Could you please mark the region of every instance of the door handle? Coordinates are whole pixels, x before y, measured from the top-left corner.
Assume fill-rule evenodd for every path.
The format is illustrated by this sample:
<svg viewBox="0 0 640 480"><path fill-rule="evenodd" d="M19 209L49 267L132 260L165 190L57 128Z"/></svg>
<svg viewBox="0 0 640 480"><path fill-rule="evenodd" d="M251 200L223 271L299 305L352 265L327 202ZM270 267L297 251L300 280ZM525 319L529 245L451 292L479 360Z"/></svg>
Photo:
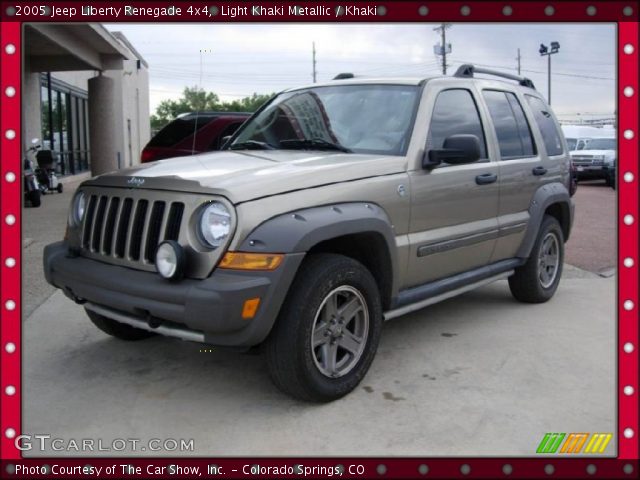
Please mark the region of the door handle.
<svg viewBox="0 0 640 480"><path fill-rule="evenodd" d="M534 176L539 176L544 175L547 173L547 169L546 168L541 166L536 166L538 167L533 168L532 173Z"/></svg>
<svg viewBox="0 0 640 480"><path fill-rule="evenodd" d="M484 185L493 183L497 181L497 175L495 174L487 173L485 174L479 175L475 177L476 184L479 185Z"/></svg>

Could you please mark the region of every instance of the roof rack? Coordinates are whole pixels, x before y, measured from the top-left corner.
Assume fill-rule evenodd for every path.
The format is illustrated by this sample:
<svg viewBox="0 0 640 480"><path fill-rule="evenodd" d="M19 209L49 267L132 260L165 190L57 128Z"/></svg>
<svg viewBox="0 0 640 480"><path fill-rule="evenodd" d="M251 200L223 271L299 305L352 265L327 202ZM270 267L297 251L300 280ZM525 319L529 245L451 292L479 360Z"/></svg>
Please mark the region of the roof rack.
<svg viewBox="0 0 640 480"><path fill-rule="evenodd" d="M492 75L516 81L522 86L523 86L535 89L533 82L528 78L495 70L477 67L471 64L462 64L457 70L454 75L454 77L467 78L474 78L474 73Z"/></svg>

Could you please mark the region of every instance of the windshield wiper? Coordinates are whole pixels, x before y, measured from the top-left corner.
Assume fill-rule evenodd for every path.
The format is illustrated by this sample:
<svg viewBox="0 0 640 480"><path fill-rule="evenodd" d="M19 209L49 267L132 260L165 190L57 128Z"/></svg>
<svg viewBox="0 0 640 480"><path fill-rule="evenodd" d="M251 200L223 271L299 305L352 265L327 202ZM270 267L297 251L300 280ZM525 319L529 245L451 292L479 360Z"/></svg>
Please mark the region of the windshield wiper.
<svg viewBox="0 0 640 480"><path fill-rule="evenodd" d="M229 146L229 150L242 150L246 149L253 150L272 150L276 148L269 143L253 140L248 140L243 142L235 143Z"/></svg>
<svg viewBox="0 0 640 480"><path fill-rule="evenodd" d="M313 148L335 150L341 151L345 153L352 153L352 150L342 145L319 138L313 138L311 139L290 139L280 140L280 146L284 148Z"/></svg>

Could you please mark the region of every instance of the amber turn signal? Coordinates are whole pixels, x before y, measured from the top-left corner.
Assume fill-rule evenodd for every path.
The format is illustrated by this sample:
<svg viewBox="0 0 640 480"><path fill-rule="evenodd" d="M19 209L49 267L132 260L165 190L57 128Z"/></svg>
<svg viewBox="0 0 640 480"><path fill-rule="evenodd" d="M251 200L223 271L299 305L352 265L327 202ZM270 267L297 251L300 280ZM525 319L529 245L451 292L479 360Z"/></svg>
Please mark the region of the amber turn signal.
<svg viewBox="0 0 640 480"><path fill-rule="evenodd" d="M275 270L282 262L284 256L283 254L255 253L227 252L219 263L219 268L228 269L251 270Z"/></svg>
<svg viewBox="0 0 640 480"><path fill-rule="evenodd" d="M250 319L254 318L260 303L260 297L249 299L244 302L242 314L242 319Z"/></svg>

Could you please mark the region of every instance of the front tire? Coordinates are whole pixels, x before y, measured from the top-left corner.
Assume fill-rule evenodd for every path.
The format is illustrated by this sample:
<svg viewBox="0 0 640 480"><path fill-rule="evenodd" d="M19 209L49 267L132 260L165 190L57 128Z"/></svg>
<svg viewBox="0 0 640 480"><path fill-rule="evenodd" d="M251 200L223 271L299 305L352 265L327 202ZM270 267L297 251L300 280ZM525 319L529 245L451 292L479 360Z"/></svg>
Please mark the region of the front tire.
<svg viewBox="0 0 640 480"><path fill-rule="evenodd" d="M92 323L103 332L109 335L125 341L137 341L146 339L155 335L155 333L133 327L129 325L122 323L116 321L99 314L91 310L85 308L85 310Z"/></svg>
<svg viewBox="0 0 640 480"><path fill-rule="evenodd" d="M512 295L519 301L529 303L542 303L547 301L555 294L562 274L564 254L564 237L559 221L550 215L545 215L539 230L537 239L532 248L530 256L523 266L516 268L515 273L509 279L509 285Z"/></svg>
<svg viewBox="0 0 640 480"><path fill-rule="evenodd" d="M335 400L352 391L366 374L376 353L382 326L382 310L379 290L371 273L360 263L348 257L334 254L315 254L305 260L296 276L276 324L265 344L265 351L269 372L276 386L284 392L298 399L315 402L327 402Z"/></svg>
<svg viewBox="0 0 640 480"><path fill-rule="evenodd" d="M62 183L58 183L57 188L57 192L59 193L63 193L63 185Z"/></svg>

